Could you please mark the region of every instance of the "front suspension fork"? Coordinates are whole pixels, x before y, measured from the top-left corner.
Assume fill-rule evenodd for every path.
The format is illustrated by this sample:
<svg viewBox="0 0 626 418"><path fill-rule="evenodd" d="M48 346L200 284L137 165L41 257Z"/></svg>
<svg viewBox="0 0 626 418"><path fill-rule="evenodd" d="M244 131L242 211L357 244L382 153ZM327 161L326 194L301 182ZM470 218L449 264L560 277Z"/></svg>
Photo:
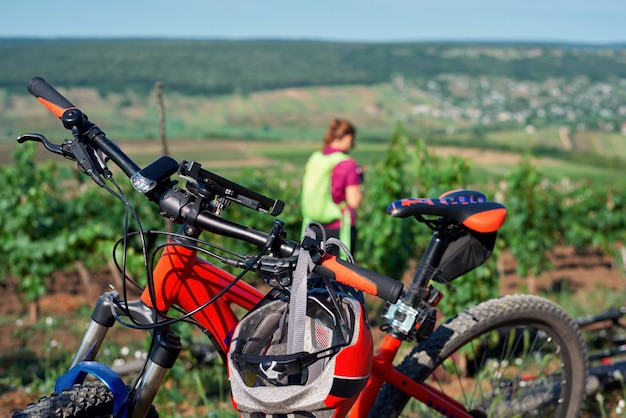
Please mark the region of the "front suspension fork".
<svg viewBox="0 0 626 418"><path fill-rule="evenodd" d="M113 392L114 398L126 400L120 410L116 407L115 413L119 416L144 417L148 412L151 405L158 392L167 373L173 366L182 349L179 337L167 326L159 327L152 329L152 343L149 355L144 369L131 388L130 393L124 385L124 393L114 393L120 390L120 378L113 371L102 372L102 365L93 362L97 355L108 332L116 322L116 316L125 317L131 317L141 325L155 324L161 317L152 309L139 300L126 303L120 299L116 292L109 292L100 296L91 316L91 321L76 352L72 361L70 371L57 381L57 391L70 387L76 383L81 383L87 374L93 374L106 384Z"/></svg>

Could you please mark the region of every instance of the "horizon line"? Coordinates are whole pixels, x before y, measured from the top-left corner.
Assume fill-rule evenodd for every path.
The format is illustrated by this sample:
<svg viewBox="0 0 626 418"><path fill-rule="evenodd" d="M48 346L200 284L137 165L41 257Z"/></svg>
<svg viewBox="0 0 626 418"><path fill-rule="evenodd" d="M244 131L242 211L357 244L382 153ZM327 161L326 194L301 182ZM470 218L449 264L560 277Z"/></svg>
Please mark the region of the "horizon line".
<svg viewBox="0 0 626 418"><path fill-rule="evenodd" d="M377 40L367 39L359 40L353 39L352 40L312 37L299 37L261 36L239 37L215 36L168 36L134 35L90 36L38 36L32 35L26 36L0 35L0 40L39 41L88 41L92 40L99 41L140 40L148 41L152 40L185 41L227 41L238 42L261 41L308 42L333 43L356 43L387 44L410 43L461 43L468 44L472 43L485 44L557 44L603 46L615 46L626 45L626 40L606 41L593 41L553 39L512 39L480 38L473 39L449 38L415 39L399 39Z"/></svg>

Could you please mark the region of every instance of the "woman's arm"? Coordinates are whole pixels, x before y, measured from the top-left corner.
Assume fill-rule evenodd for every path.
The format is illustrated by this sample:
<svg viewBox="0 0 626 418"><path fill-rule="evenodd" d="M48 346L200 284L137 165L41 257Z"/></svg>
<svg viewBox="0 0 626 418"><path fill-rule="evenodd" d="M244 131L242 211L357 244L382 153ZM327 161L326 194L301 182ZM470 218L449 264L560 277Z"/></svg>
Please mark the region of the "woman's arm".
<svg viewBox="0 0 626 418"><path fill-rule="evenodd" d="M361 203L362 199L362 194L361 185L350 185L352 186L347 186L345 190L346 196L345 200L349 208L356 210Z"/></svg>

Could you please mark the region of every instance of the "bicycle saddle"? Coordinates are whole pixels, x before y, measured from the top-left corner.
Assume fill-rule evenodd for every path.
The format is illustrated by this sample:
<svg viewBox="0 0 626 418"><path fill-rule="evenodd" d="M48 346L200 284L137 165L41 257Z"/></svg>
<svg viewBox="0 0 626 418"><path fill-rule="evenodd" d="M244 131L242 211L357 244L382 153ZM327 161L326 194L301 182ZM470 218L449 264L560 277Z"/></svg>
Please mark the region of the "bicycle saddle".
<svg viewBox="0 0 626 418"><path fill-rule="evenodd" d="M391 203L386 210L391 217L404 218L411 216L430 215L447 218L457 221L469 229L482 233L488 233L497 231L503 223L507 215L506 207L498 202L488 201L484 194L477 191L460 189L447 192L437 198L407 198L398 200Z"/></svg>

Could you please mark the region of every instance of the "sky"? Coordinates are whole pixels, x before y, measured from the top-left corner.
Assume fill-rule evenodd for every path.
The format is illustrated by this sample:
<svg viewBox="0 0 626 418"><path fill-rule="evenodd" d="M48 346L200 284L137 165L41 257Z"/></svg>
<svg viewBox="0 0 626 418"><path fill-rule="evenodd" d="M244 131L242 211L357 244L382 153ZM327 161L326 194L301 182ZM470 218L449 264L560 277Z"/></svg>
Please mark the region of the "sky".
<svg viewBox="0 0 626 418"><path fill-rule="evenodd" d="M467 41L535 41L592 43L596 44L626 42L626 0L343 0L141 0L7 0L0 3L0 38L26 37L47 38L171 38L200 39L297 39L367 42L456 40Z"/></svg>

